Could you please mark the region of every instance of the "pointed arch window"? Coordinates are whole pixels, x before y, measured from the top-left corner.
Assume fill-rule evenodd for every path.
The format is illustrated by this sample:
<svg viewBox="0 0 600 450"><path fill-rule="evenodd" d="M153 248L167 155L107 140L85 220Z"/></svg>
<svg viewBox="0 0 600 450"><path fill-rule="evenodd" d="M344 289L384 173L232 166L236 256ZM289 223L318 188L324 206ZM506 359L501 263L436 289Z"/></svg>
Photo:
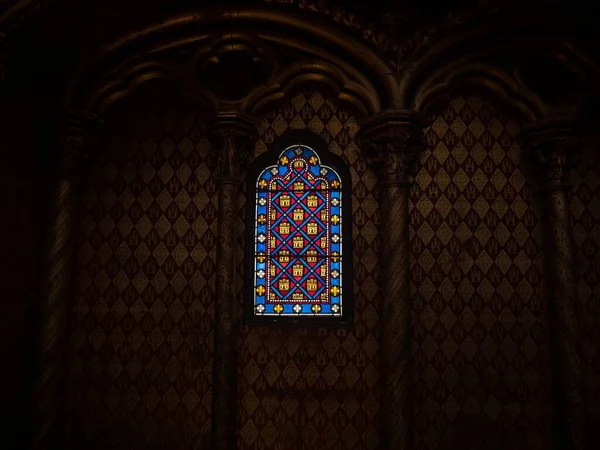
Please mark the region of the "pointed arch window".
<svg viewBox="0 0 600 450"><path fill-rule="evenodd" d="M248 187L248 215L247 279L248 295L245 316L248 323L281 322L292 322L317 325L348 324L352 322L352 292L353 288L350 213L351 206L349 169L340 158L328 152L326 145L311 132L293 132L281 139L273 150L258 158L249 174Z"/></svg>

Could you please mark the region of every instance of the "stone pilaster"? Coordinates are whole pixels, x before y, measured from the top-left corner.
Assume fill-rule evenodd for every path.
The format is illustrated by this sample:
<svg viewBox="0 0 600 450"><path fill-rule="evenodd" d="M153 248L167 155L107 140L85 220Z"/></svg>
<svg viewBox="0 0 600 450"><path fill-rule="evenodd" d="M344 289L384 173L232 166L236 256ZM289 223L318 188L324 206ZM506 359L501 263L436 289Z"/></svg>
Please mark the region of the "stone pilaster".
<svg viewBox="0 0 600 450"><path fill-rule="evenodd" d="M381 317L381 350L384 382L382 396L382 433L384 450L408 450L412 444L412 433L410 422L412 411L409 401L410 374L409 365L410 320L411 312L409 266L409 199L412 176L421 151L424 147L421 124L412 111L386 111L362 124L361 132L368 151L382 163L381 197L383 234L385 241L382 256L384 281Z"/></svg>
<svg viewBox="0 0 600 450"><path fill-rule="evenodd" d="M585 413L581 391L581 368L578 324L573 305L577 298L573 275L573 252L571 240L569 197L571 187L568 183L570 170L578 164L580 156L580 145L575 135L572 120L555 120L537 123L524 127L522 134L527 145L528 155L544 205L546 217L546 229L549 264L548 276L552 318L551 327L551 338L554 348L552 353L555 357L556 378L555 389L558 394L557 403L560 420L560 447L578 450L585 450L583 429Z"/></svg>
<svg viewBox="0 0 600 450"><path fill-rule="evenodd" d="M63 444L64 432L64 378L66 374L66 348L68 341L68 312L71 304L72 274L74 267L74 237L76 225L77 185L81 176L85 174L91 151L96 140L96 131L101 122L93 115L71 110L58 113L53 119L54 123L51 145L53 158L52 162L55 173L52 190L48 232L44 260L44 277L42 290L40 339L39 348L39 374L35 388L36 414L34 444L35 449L57 448Z"/></svg>
<svg viewBox="0 0 600 450"><path fill-rule="evenodd" d="M218 204L218 230L216 296L214 331L214 341L211 450L234 450L236 446L237 418L237 381L236 377L237 347L236 278L236 262L237 238L236 225L240 213L238 201L239 188L241 183L239 169L240 163L247 160L248 147L255 130L255 125L251 118L237 114L226 114L216 117L209 125L209 133L213 138L213 147L218 157L217 180L219 185Z"/></svg>

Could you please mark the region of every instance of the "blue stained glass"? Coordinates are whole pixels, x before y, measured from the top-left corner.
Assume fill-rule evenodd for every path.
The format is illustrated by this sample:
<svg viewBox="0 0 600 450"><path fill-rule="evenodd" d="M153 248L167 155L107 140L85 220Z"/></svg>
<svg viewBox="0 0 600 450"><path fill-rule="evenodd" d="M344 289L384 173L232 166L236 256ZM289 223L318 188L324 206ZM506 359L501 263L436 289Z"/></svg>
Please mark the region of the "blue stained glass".
<svg viewBox="0 0 600 450"><path fill-rule="evenodd" d="M254 245L254 314L261 316L301 316L322 317L341 316L343 303L342 288L342 205L341 178L333 168L323 165L315 151L305 145L295 145L287 148L280 154L276 165L266 167L259 175L256 181L256 197Z"/></svg>

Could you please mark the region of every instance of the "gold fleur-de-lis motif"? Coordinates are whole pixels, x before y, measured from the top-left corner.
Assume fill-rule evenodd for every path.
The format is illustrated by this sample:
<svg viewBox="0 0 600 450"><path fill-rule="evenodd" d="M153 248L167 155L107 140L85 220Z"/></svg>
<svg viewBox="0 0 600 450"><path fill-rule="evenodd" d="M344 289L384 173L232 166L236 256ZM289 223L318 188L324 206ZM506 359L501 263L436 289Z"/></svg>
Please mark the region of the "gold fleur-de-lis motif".
<svg viewBox="0 0 600 450"><path fill-rule="evenodd" d="M282 313L284 308L283 307L281 304L277 304L274 306L274 310L277 314L281 314Z"/></svg>
<svg viewBox="0 0 600 450"><path fill-rule="evenodd" d="M280 164L282 165L286 165L288 163L289 159L288 160L287 156L283 156L280 160Z"/></svg>
<svg viewBox="0 0 600 450"><path fill-rule="evenodd" d="M320 313L322 308L320 304L313 304L311 307L311 311L316 314Z"/></svg>
<svg viewBox="0 0 600 450"><path fill-rule="evenodd" d="M264 286L261 285L256 288L257 295L258 294L260 296L264 295L265 291L265 290Z"/></svg>
<svg viewBox="0 0 600 450"><path fill-rule="evenodd" d="M333 215L331 218L331 222L335 225L339 224L340 220L340 217L337 215Z"/></svg>
<svg viewBox="0 0 600 450"><path fill-rule="evenodd" d="M339 287L337 286L333 286L331 289L331 294L335 297L339 295L340 291Z"/></svg>
<svg viewBox="0 0 600 450"><path fill-rule="evenodd" d="M333 188L339 188L340 186L340 182L337 180L333 180L331 184Z"/></svg>
<svg viewBox="0 0 600 450"><path fill-rule="evenodd" d="M262 252L257 254L257 261L261 263L263 263L266 259L266 257L264 253Z"/></svg>
<svg viewBox="0 0 600 450"><path fill-rule="evenodd" d="M266 180L262 179L261 179L258 184L259 188L264 189L267 185L267 184Z"/></svg>
<svg viewBox="0 0 600 450"><path fill-rule="evenodd" d="M259 224L265 224L266 222L266 216L264 215L259 215L257 220Z"/></svg>
<svg viewBox="0 0 600 450"><path fill-rule="evenodd" d="M316 157L317 156L312 156L309 160L309 162L313 165L317 164L318 160Z"/></svg>

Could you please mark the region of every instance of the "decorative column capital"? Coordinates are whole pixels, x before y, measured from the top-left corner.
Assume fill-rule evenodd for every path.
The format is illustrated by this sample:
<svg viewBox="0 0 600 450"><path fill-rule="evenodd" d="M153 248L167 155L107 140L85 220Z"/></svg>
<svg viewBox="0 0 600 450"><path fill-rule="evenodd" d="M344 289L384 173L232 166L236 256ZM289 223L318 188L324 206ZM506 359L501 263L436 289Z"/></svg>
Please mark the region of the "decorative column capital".
<svg viewBox="0 0 600 450"><path fill-rule="evenodd" d="M212 155L217 163L217 179L221 182L240 182L239 175L239 167L252 161L252 155L253 144L257 136L256 126L258 121L252 116L241 113L219 113L217 116L210 120L207 125L208 135L212 145L213 150Z"/></svg>
<svg viewBox="0 0 600 450"><path fill-rule="evenodd" d="M420 117L413 110L386 110L375 116L367 119L361 125L361 140L365 145L368 155L383 165L382 175L386 184L404 185L410 183L416 171L419 155L425 147L422 129L424 124Z"/></svg>
<svg viewBox="0 0 600 450"><path fill-rule="evenodd" d="M83 111L71 109L57 108L52 115L54 126L53 141L56 147L54 154L55 160L55 169L59 177L63 179L76 179L81 177L89 166L91 157L98 144L98 133L103 121L96 115Z"/></svg>
<svg viewBox="0 0 600 450"><path fill-rule="evenodd" d="M539 187L545 190L570 189L569 180L570 170L579 164L581 155L581 146L576 134L576 120L572 118L555 119L540 121L524 126L521 132L521 138L524 142L527 160L536 176Z"/></svg>

